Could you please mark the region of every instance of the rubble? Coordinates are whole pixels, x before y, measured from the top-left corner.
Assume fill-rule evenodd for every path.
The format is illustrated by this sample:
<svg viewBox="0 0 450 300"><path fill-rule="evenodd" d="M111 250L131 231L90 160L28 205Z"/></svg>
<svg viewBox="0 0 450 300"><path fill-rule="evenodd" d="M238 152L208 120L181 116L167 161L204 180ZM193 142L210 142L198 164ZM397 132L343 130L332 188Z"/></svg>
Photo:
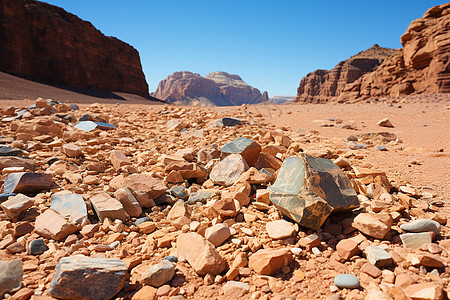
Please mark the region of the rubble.
<svg viewBox="0 0 450 300"><path fill-rule="evenodd" d="M3 297L5 293L9 293L17 290L21 287L22 281L23 272L22 263L20 259L14 259L16 260L6 261L0 260L0 297L4 298Z"/></svg>

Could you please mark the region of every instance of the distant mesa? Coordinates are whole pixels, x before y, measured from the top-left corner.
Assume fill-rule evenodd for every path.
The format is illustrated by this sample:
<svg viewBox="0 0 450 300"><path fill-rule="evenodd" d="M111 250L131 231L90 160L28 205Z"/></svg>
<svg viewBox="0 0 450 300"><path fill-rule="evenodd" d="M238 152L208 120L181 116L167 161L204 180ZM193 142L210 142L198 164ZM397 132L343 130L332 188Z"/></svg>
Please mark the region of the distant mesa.
<svg viewBox="0 0 450 300"><path fill-rule="evenodd" d="M152 96L166 101L170 103L189 105L195 104L200 105L226 106L241 105L245 103L252 104L261 102L263 98L261 92L257 89L245 83L240 76L223 72L213 72L203 77L198 74L187 71L182 71L173 73L159 83L157 90L151 94Z"/></svg>
<svg viewBox="0 0 450 300"><path fill-rule="evenodd" d="M401 37L402 49L396 50L382 48L377 45L352 57L348 60L340 63L330 71L317 70L309 74L301 80L296 99L297 102L312 102L316 103L332 101L345 102L355 102L375 97L398 97L413 94L423 94L446 93L450 92L450 2L429 9L422 18L412 21L409 27ZM369 64L364 63L364 67L360 67L361 54L367 55L369 59L376 59L382 63L371 68ZM370 57L376 53L379 57Z"/></svg>
<svg viewBox="0 0 450 300"><path fill-rule="evenodd" d="M106 37L90 23L58 7L34 0L1 0L0 5L0 71L36 81L76 88L114 92L130 93L148 97L148 87L142 69L139 54L133 47L113 37Z"/></svg>

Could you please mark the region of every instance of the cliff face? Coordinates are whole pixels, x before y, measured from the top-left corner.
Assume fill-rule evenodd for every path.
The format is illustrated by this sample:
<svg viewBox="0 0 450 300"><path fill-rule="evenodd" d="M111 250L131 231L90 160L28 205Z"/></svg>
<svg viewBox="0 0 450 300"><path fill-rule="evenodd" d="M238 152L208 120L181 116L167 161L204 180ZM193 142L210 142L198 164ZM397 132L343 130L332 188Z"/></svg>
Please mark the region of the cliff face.
<svg viewBox="0 0 450 300"><path fill-rule="evenodd" d="M373 70L382 63L385 59L393 54L395 50L381 47L375 44L370 48L357 54L346 60L339 63L331 70L317 70L309 74L302 79L299 86L297 96L295 101L301 102L316 103L331 101L336 99L348 84L353 82L365 74Z"/></svg>
<svg viewBox="0 0 450 300"><path fill-rule="evenodd" d="M446 93L450 92L450 3L429 8L422 18L413 21L401 39L403 48L387 60L373 72L363 76L352 84L345 87L338 100L343 101L352 101L356 99L366 99L372 97L386 96L395 97L411 94L419 94Z"/></svg>
<svg viewBox="0 0 450 300"><path fill-rule="evenodd" d="M148 87L142 69L138 52L131 46L113 37L106 37L90 23L82 20L58 7L32 0L1 0L0 5L0 70L12 74L33 80L71 87L108 91L132 93L148 97Z"/></svg>
<svg viewBox="0 0 450 300"><path fill-rule="evenodd" d="M206 105L215 105L219 106L234 105L240 105L244 103L258 103L262 101L262 96L259 90L248 85L237 75L229 74L225 72L214 72L203 77L196 73L186 71L176 72L170 75L164 80L160 82L156 91L151 95L171 103L175 102L189 105L195 103Z"/></svg>

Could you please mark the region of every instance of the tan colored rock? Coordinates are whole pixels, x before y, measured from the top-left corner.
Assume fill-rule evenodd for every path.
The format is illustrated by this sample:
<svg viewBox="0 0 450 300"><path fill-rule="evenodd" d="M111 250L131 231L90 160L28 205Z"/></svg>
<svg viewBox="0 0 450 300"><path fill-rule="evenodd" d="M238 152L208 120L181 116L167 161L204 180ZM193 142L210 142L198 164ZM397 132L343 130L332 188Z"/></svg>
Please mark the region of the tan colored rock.
<svg viewBox="0 0 450 300"><path fill-rule="evenodd" d="M388 127L392 128L394 127L391 122L390 122L388 118L385 118L377 122L377 125L381 127Z"/></svg>
<svg viewBox="0 0 450 300"><path fill-rule="evenodd" d="M63 149L63 153L68 157L72 158L76 158L82 155L82 148L75 144L64 144L62 148Z"/></svg>
<svg viewBox="0 0 450 300"><path fill-rule="evenodd" d="M256 191L256 196L255 200L259 202L265 203L266 204L270 204L270 200L269 198L270 192L268 190L264 189L259 189L257 190Z"/></svg>
<svg viewBox="0 0 450 300"><path fill-rule="evenodd" d="M129 188L121 188L116 191L114 195L117 200L122 204L125 211L129 216L134 217L139 217L142 213L142 208L133 194L130 190Z"/></svg>
<svg viewBox="0 0 450 300"><path fill-rule="evenodd" d="M191 213L191 210L189 206L181 199L177 201L170 210L167 216L167 219L172 220L176 220L176 219L184 217L189 218Z"/></svg>
<svg viewBox="0 0 450 300"><path fill-rule="evenodd" d="M249 267L257 273L261 275L272 275L276 273L286 266L291 262L293 258L291 252L287 249L262 249L250 256L249 261Z"/></svg>
<svg viewBox="0 0 450 300"><path fill-rule="evenodd" d="M155 287L150 286L146 285L148 286L143 286L138 292L133 295L132 300L155 300L159 297L156 296L157 290Z"/></svg>
<svg viewBox="0 0 450 300"><path fill-rule="evenodd" d="M135 174L125 177L120 175L111 180L110 185L116 190L120 188L127 187L132 189L137 192L138 191L145 191L150 199L154 199L160 196L166 192L167 188L162 180L156 178L149 175L143 174Z"/></svg>
<svg viewBox="0 0 450 300"><path fill-rule="evenodd" d="M116 170L120 169L123 166L127 165L131 165L131 161L126 157L124 153L118 150L112 150L110 155L110 159L111 163Z"/></svg>
<svg viewBox="0 0 450 300"><path fill-rule="evenodd" d="M346 260L348 260L352 257L359 254L360 252L360 248L359 250L358 245L354 240L350 239L343 239L336 245L336 249L340 257L341 257Z"/></svg>
<svg viewBox="0 0 450 300"><path fill-rule="evenodd" d="M215 246L217 247L227 240L231 235L231 233L230 229L228 225L223 223L218 223L220 224L216 224L211 227L207 228L205 232L205 238Z"/></svg>
<svg viewBox="0 0 450 300"><path fill-rule="evenodd" d="M392 225L393 220L390 214L380 214L362 213L355 217L353 221L352 226L357 229L363 233L378 239L383 239L390 230Z"/></svg>
<svg viewBox="0 0 450 300"><path fill-rule="evenodd" d="M118 219L124 221L127 219L123 205L117 200L111 197L106 193L101 193L88 198L92 204L92 206L96 213L99 219L102 221L106 218L110 218L113 220Z"/></svg>
<svg viewBox="0 0 450 300"><path fill-rule="evenodd" d="M195 163L191 163L186 161L181 161L179 162L174 162L169 164L165 169L166 173L169 173L173 171L178 171L180 175L181 175L183 179L198 178L206 178L207 176L207 172L201 167Z"/></svg>
<svg viewBox="0 0 450 300"><path fill-rule="evenodd" d="M363 272L369 275L374 278L379 278L377 277L381 276L382 272L379 268L369 263L365 263L361 268L361 272Z"/></svg>
<svg viewBox="0 0 450 300"><path fill-rule="evenodd" d="M432 282L429 282L425 283L413 284L405 288L406 294L413 300L442 300L443 298L443 290L442 286Z"/></svg>
<svg viewBox="0 0 450 300"><path fill-rule="evenodd" d="M184 180L182 176L179 171L173 170L167 175L166 180L168 183L172 183L177 184L175 183L180 183L184 182Z"/></svg>
<svg viewBox="0 0 450 300"><path fill-rule="evenodd" d="M277 221L272 221L267 223L266 225L266 229L270 238L277 240L278 239L282 239L287 237L292 236L295 231L294 225L291 223L287 221L283 220L275 220Z"/></svg>
<svg viewBox="0 0 450 300"><path fill-rule="evenodd" d="M17 194L16 196L9 197L8 200L0 204L0 206L7 215L9 217L14 220L22 211L26 210L31 207L34 203L33 199L28 197L25 195L21 194Z"/></svg>
<svg viewBox="0 0 450 300"><path fill-rule="evenodd" d="M229 186L235 183L238 179L241 174L248 170L248 164L240 154L230 154L217 164L215 165L210 173L210 178L214 183L218 185Z"/></svg>
<svg viewBox="0 0 450 300"><path fill-rule="evenodd" d="M177 246L178 256L185 258L197 274L201 275L205 275L208 273L215 275L219 274L225 270L227 265L226 262L215 249L214 245L197 233L188 233L184 234L180 234L177 239Z"/></svg>
<svg viewBox="0 0 450 300"><path fill-rule="evenodd" d="M47 209L44 213L40 215L36 218L35 227L35 231L39 234L46 238L55 240L60 241L64 239L71 234L77 231L78 227L73 223L68 220L63 216L59 214L55 211L51 209Z"/></svg>
<svg viewBox="0 0 450 300"><path fill-rule="evenodd" d="M423 266L427 267L440 268L444 266L444 263L440 256L425 253L421 254L411 253L407 255L406 260L410 262L412 266Z"/></svg>

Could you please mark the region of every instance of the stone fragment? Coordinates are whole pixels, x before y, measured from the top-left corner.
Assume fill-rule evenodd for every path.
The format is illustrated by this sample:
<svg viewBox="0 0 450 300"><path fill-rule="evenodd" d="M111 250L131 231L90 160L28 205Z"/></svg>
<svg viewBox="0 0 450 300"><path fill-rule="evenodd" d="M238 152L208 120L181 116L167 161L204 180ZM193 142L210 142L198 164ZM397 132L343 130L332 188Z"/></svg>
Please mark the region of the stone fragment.
<svg viewBox="0 0 450 300"><path fill-rule="evenodd" d="M287 221L283 220L275 220L277 221L272 221L267 223L266 225L266 229L270 238L275 239L282 239L291 236L295 231L293 224Z"/></svg>
<svg viewBox="0 0 450 300"><path fill-rule="evenodd" d="M215 246L217 247L227 240L231 235L231 233L230 229L228 225L223 223L218 223L220 224L216 224L211 227L207 228L205 232L205 238Z"/></svg>
<svg viewBox="0 0 450 300"><path fill-rule="evenodd" d="M217 164L213 168L210 173L210 178L214 183L218 185L229 186L235 183L241 174L248 170L248 164L240 154L230 154Z"/></svg>
<svg viewBox="0 0 450 300"><path fill-rule="evenodd" d="M169 190L170 194L171 194L175 197L180 199L184 199L184 201L187 197L186 190L184 186L180 185L173 185Z"/></svg>
<svg viewBox="0 0 450 300"><path fill-rule="evenodd" d="M360 231L365 234L378 239L383 239L390 230L392 225L393 220L391 214L382 214L362 213L355 217L353 221L352 226Z"/></svg>
<svg viewBox="0 0 450 300"><path fill-rule="evenodd" d="M261 150L261 146L253 140L242 137L226 144L220 149L222 156L222 158L230 154L241 154L249 166L253 166L259 158Z"/></svg>
<svg viewBox="0 0 450 300"><path fill-rule="evenodd" d="M272 275L276 273L286 266L292 261L293 257L289 249L263 249L259 250L249 257L249 267L257 273L261 275Z"/></svg>
<svg viewBox="0 0 450 300"><path fill-rule="evenodd" d="M97 128L102 130L106 130L115 129L115 126L111 124L101 122L85 121L81 121L73 127L75 127L77 129L84 131L89 132Z"/></svg>
<svg viewBox="0 0 450 300"><path fill-rule="evenodd" d="M205 203L215 195L216 194L212 192L204 191L200 190L200 191L190 193L187 203L192 204L198 202L200 202Z"/></svg>
<svg viewBox="0 0 450 300"><path fill-rule="evenodd" d="M284 214L301 225L310 228L314 230L319 228L324 222L331 212L339 212L349 210L358 206L359 202L351 183L346 175L330 160L319 158L314 158L303 153L300 157L289 157L285 159L274 184L267 189L270 191L270 199L275 206Z"/></svg>
<svg viewBox="0 0 450 300"><path fill-rule="evenodd" d="M442 300L443 298L443 290L442 286L436 283L432 282L425 282L427 283L423 283L413 284L405 288L405 291L408 296L413 300Z"/></svg>
<svg viewBox="0 0 450 300"><path fill-rule="evenodd" d="M368 246L364 251L366 255L367 260L373 265L379 268L383 268L388 267L393 264L393 259L391 255L384 249L380 247L376 246Z"/></svg>
<svg viewBox="0 0 450 300"><path fill-rule="evenodd" d="M134 192L141 191L145 191L150 199L155 199L165 193L167 189L165 185L163 180L158 179L149 175L143 174L134 174L126 177L119 175L110 181L110 185L116 190L120 188L126 187L131 188Z"/></svg>
<svg viewBox="0 0 450 300"><path fill-rule="evenodd" d="M441 230L441 226L438 222L428 219L418 219L411 222L404 224L400 225L400 228L405 231L410 232L416 233L423 232L429 232L431 231L435 233L435 236L439 234Z"/></svg>
<svg viewBox="0 0 450 300"><path fill-rule="evenodd" d="M12 292L18 290L21 286L22 281L23 271L22 263L20 259L17 259L9 261L0 260L0 297L3 298L4 294Z"/></svg>
<svg viewBox="0 0 450 300"><path fill-rule="evenodd" d="M282 163L279 159L272 155L268 153L261 152L258 160L255 164L254 167L259 170L266 169L272 169L276 171L277 170L281 167Z"/></svg>
<svg viewBox="0 0 450 300"><path fill-rule="evenodd" d="M422 266L427 267L440 268L444 266L444 261L439 257L441 256L424 253L422 254L409 253L406 259L414 266Z"/></svg>
<svg viewBox="0 0 450 300"><path fill-rule="evenodd" d="M36 162L35 160L24 157L4 156L0 156L0 169L3 173L3 170L12 168L16 168L20 171L12 172L5 172L5 174L14 173L19 173L24 171L22 170L26 170L33 171L36 169Z"/></svg>
<svg viewBox="0 0 450 300"><path fill-rule="evenodd" d="M10 147L6 146L0 146L0 156L22 156L24 153L24 151L20 149Z"/></svg>
<svg viewBox="0 0 450 300"><path fill-rule="evenodd" d="M154 200L150 198L146 192L142 191L133 191L133 194L140 205L143 209L147 208L151 208L155 206L156 205Z"/></svg>
<svg viewBox="0 0 450 300"><path fill-rule="evenodd" d="M197 274L201 275L205 275L208 273L215 275L219 274L225 270L227 266L226 262L215 249L214 245L197 233L189 232L191 233L184 233L179 235L177 239L177 245L178 257L182 257L185 258Z"/></svg>
<svg viewBox="0 0 450 300"><path fill-rule="evenodd" d="M229 299L238 299L243 296L247 294L250 290L250 285L247 283L236 281L228 281L223 287L223 291L226 298Z"/></svg>
<svg viewBox="0 0 450 300"><path fill-rule="evenodd" d="M157 289L151 286L143 286L138 292L133 295L132 300L157 300Z"/></svg>
<svg viewBox="0 0 450 300"><path fill-rule="evenodd" d="M160 262L151 266L143 273L142 278L142 283L148 285L155 287L159 287L172 279L175 274L175 265L169 261L164 259Z"/></svg>
<svg viewBox="0 0 450 300"><path fill-rule="evenodd" d="M69 235L77 231L78 227L73 223L69 220L52 209L47 209L44 213L40 215L36 218L35 227L35 231L42 236L49 239L53 239L59 241L63 240Z"/></svg>
<svg viewBox="0 0 450 300"><path fill-rule="evenodd" d="M32 255L39 255L45 252L48 248L43 239L33 239L29 244L29 253Z"/></svg>
<svg viewBox="0 0 450 300"><path fill-rule="evenodd" d="M404 289L405 288L415 283L416 282L415 278L412 275L404 273L402 274L398 274L395 278L395 285L400 287Z"/></svg>
<svg viewBox="0 0 450 300"><path fill-rule="evenodd" d="M191 163L183 160L183 161L174 162L169 164L165 169L165 173L169 173L173 171L178 171L182 177L184 179L199 178L206 178L207 174L206 170L195 163Z"/></svg>
<svg viewBox="0 0 450 300"><path fill-rule="evenodd" d="M359 279L355 276L351 274L340 274L334 278L334 283L337 287L341 288L345 288L354 289L359 287L360 283Z"/></svg>
<svg viewBox="0 0 450 300"><path fill-rule="evenodd" d="M385 118L377 122L377 125L381 127L388 127L392 128L394 127L391 122L390 122L388 118Z"/></svg>
<svg viewBox="0 0 450 300"><path fill-rule="evenodd" d="M379 278L377 277L381 276L382 272L379 268L369 263L365 263L361 268L361 272L363 272L369 275L374 278Z"/></svg>
<svg viewBox="0 0 450 300"><path fill-rule="evenodd" d="M114 195L117 200L122 204L125 211L130 217L139 217L142 213L142 208L138 201L129 188L121 188L117 190L116 191Z"/></svg>
<svg viewBox="0 0 450 300"><path fill-rule="evenodd" d="M111 299L114 295L118 293L124 284L127 270L125 263L119 259L115 258L93 258L80 255L61 258L56 267L56 272L50 284L48 292L51 296L60 299L91 299L89 300Z"/></svg>
<svg viewBox="0 0 450 300"><path fill-rule="evenodd" d="M52 175L44 173L33 173L22 172L18 173L12 173L8 175L4 182L4 193L8 194L9 193L37 194L43 190L49 189L52 184Z"/></svg>
<svg viewBox="0 0 450 300"><path fill-rule="evenodd" d="M269 200L270 192L270 191L266 189L257 189L256 192L256 201L261 202L266 204L270 204L270 198Z"/></svg>
<svg viewBox="0 0 450 300"><path fill-rule="evenodd" d="M64 144L62 148L62 151L67 157L72 158L76 158L82 155L82 148L75 144Z"/></svg>
<svg viewBox="0 0 450 300"><path fill-rule="evenodd" d="M120 169L123 166L127 165L131 165L131 161L127 158L123 152L118 150L112 150L110 154L110 159L111 163L116 170Z"/></svg>
<svg viewBox="0 0 450 300"><path fill-rule="evenodd" d="M343 239L336 245L336 249L340 257L346 260L348 260L352 257L359 254L360 252L360 248L359 250L358 245L354 240L350 239Z"/></svg>
<svg viewBox="0 0 450 300"><path fill-rule="evenodd" d="M299 241L299 245L309 250L313 249L312 248L320 245L320 239L316 234L312 234L310 235L309 235L300 239Z"/></svg>
<svg viewBox="0 0 450 300"><path fill-rule="evenodd" d="M235 118L225 117L214 121L213 124L214 126L221 127L226 126L230 127L240 125L242 124L241 120Z"/></svg>
<svg viewBox="0 0 450 300"><path fill-rule="evenodd" d="M170 210L167 216L167 219L170 220L175 220L179 218L184 217L189 218L191 213L191 210L189 206L182 200L178 200L173 206Z"/></svg>
<svg viewBox="0 0 450 300"><path fill-rule="evenodd" d="M95 212L100 220L102 221L106 218L110 218L113 220L118 219L124 221L127 219L123 205L117 200L111 197L106 193L101 193L91 197L89 199Z"/></svg>
<svg viewBox="0 0 450 300"><path fill-rule="evenodd" d="M182 176L179 171L173 170L171 171L170 171L166 178L166 180L168 183L172 183L177 184L175 183L180 183L184 182L184 180Z"/></svg>
<svg viewBox="0 0 450 300"><path fill-rule="evenodd" d="M31 207L34 203L33 199L30 198L22 194L18 194L18 195L11 197L8 198L8 200L0 204L0 206L6 214L6 215L12 219L15 219L22 211L26 210Z"/></svg>
<svg viewBox="0 0 450 300"><path fill-rule="evenodd" d="M80 224L83 220L87 218L87 208L82 195L78 194L71 193L67 194L57 193L51 196L51 204L50 208L56 211L63 216L69 217L72 222Z"/></svg>
<svg viewBox="0 0 450 300"><path fill-rule="evenodd" d="M423 246L432 242L432 233L430 232L421 232L419 233L408 233L402 234L401 233L400 238L404 247L407 248L419 249Z"/></svg>

